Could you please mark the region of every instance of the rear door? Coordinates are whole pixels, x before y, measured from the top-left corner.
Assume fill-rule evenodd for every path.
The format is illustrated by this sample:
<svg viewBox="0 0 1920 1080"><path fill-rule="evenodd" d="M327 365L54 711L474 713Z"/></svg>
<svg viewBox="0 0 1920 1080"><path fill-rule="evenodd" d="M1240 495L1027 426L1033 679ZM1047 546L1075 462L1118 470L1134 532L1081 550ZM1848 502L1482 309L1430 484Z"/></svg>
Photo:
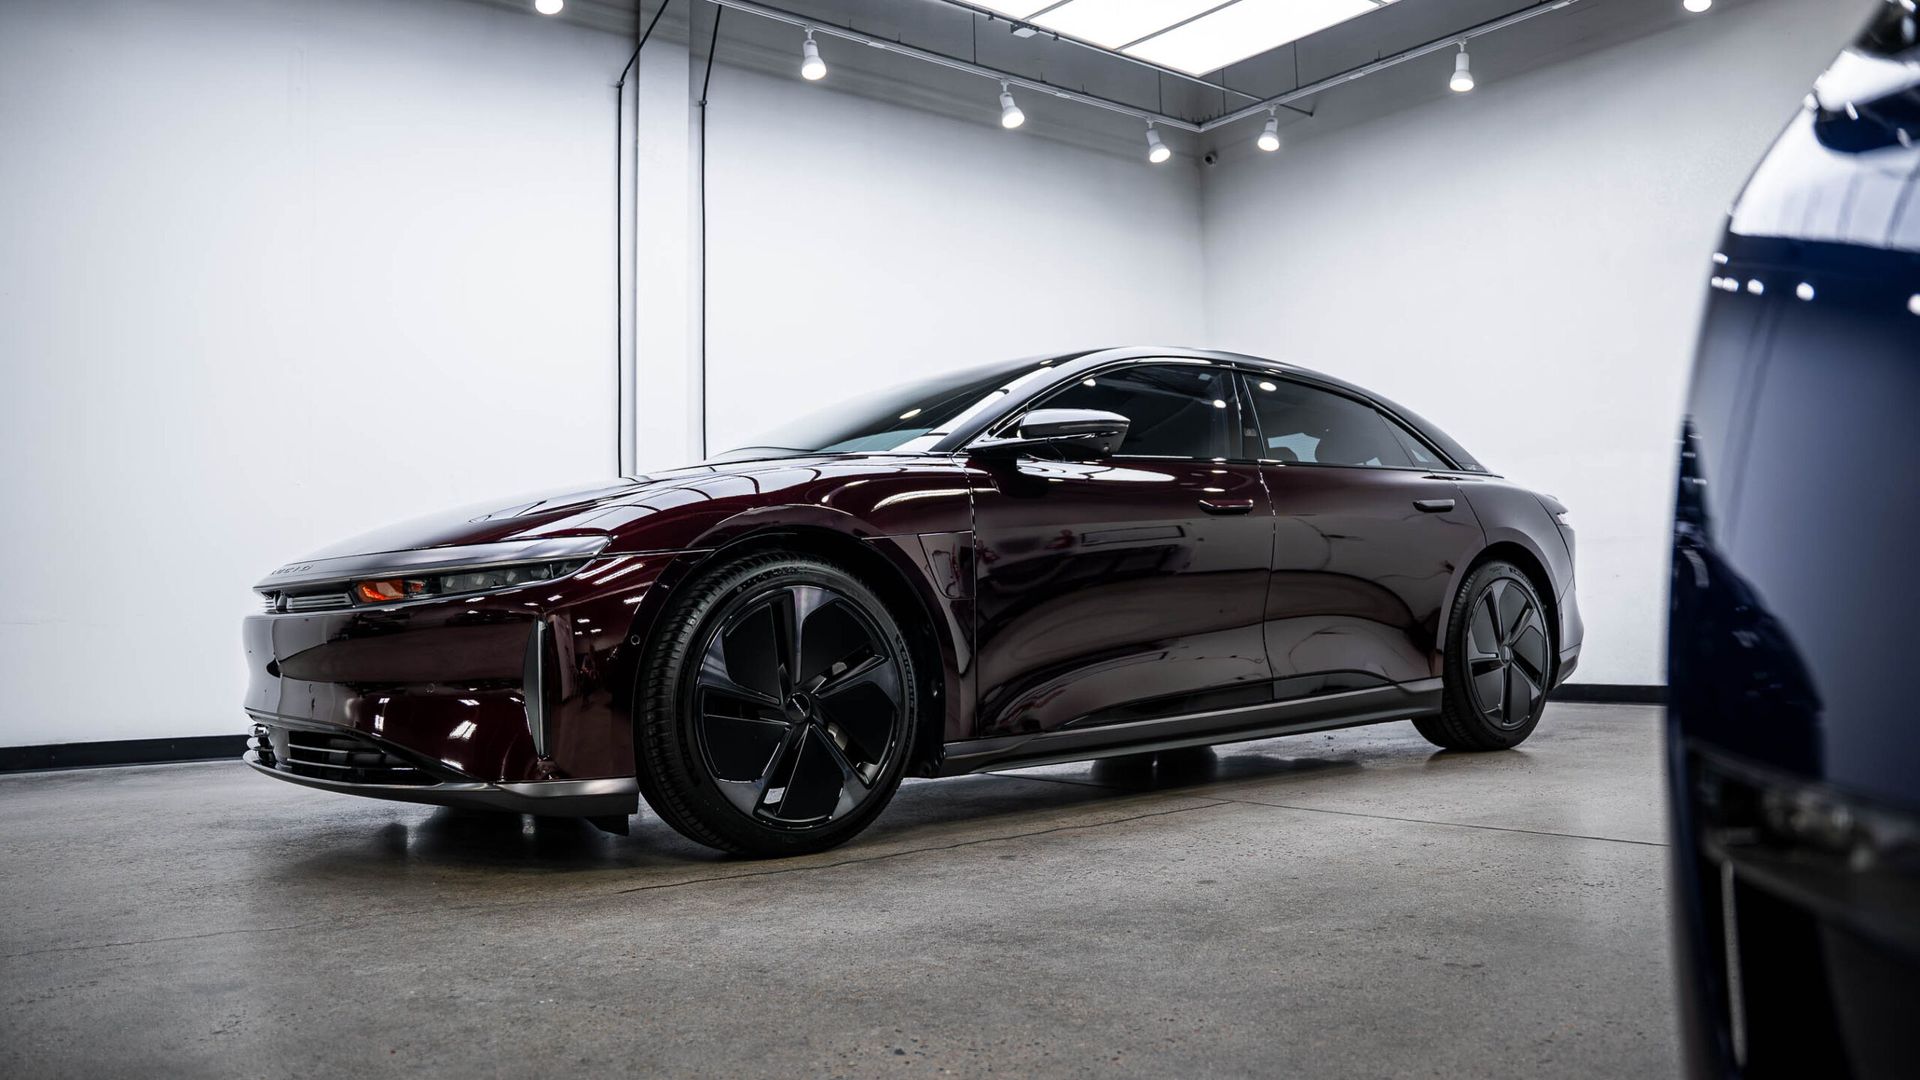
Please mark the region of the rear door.
<svg viewBox="0 0 1920 1080"><path fill-rule="evenodd" d="M1273 570L1264 606L1265 645L1280 698L1432 678L1441 674L1438 628L1456 568L1482 547L1484 534L1454 481L1432 470L1446 467L1433 448L1369 403L1328 386L1270 374L1249 373L1243 378L1258 441L1255 451L1277 515Z"/></svg>
<svg viewBox="0 0 1920 1080"><path fill-rule="evenodd" d="M1000 736L1106 724L1196 711L1241 693L1264 700L1269 673L1261 626L1272 539L1272 513L1258 464L1244 457L1241 410L1231 369L1209 363L1165 361L1105 369L1035 400L1032 407L1103 409L1128 416L1132 427L1116 455L1092 462L1033 457L967 461L976 501L976 604L979 735Z"/></svg>

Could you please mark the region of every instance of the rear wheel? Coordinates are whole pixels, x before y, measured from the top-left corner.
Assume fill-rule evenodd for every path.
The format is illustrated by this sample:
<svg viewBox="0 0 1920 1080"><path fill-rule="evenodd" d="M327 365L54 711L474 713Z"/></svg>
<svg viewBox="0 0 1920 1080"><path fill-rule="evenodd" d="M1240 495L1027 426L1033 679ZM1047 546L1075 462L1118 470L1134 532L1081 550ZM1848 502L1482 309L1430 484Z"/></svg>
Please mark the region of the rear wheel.
<svg viewBox="0 0 1920 1080"><path fill-rule="evenodd" d="M842 843L866 827L890 801L912 752L918 694L912 658L899 625L876 595L848 571L814 557L773 553L744 557L693 580L666 614L643 667L636 760L642 793L662 819L696 842L732 852L766 856L818 851Z"/></svg>
<svg viewBox="0 0 1920 1080"><path fill-rule="evenodd" d="M1552 670L1552 647L1545 606L1527 576L1512 564L1495 560L1476 569L1463 584L1450 613L1444 657L1444 688L1441 714L1414 720L1415 726L1430 742L1452 750L1499 750L1517 746L1531 734L1544 708Z"/></svg>

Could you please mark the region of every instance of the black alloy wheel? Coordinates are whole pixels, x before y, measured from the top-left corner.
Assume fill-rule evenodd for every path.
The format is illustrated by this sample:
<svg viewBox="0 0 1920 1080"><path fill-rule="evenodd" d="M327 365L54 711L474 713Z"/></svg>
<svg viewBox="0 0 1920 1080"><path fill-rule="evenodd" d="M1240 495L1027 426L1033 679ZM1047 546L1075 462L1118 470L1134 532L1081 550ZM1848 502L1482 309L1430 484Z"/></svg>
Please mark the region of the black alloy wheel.
<svg viewBox="0 0 1920 1080"><path fill-rule="evenodd" d="M1506 730L1522 726L1534 718L1537 705L1547 692L1548 638L1544 616L1530 588L1509 578L1496 577L1489 581L1474 602L1466 639L1466 666L1470 681L1469 690L1477 709L1491 722Z"/></svg>
<svg viewBox="0 0 1920 1080"><path fill-rule="evenodd" d="M1553 650L1547 610L1526 574L1509 563L1494 561L1477 568L1463 585L1450 614L1445 655L1445 685L1441 715L1414 721L1421 733L1438 746L1461 750L1509 749L1523 741L1538 723L1551 687Z"/></svg>
<svg viewBox="0 0 1920 1080"><path fill-rule="evenodd" d="M913 741L916 685L910 650L887 608L861 581L837 566L801 556L762 555L730 564L695 581L673 609L642 677L646 707L637 755L643 793L663 819L690 838L725 850L764 855L820 850L851 838L876 816L896 789Z"/></svg>

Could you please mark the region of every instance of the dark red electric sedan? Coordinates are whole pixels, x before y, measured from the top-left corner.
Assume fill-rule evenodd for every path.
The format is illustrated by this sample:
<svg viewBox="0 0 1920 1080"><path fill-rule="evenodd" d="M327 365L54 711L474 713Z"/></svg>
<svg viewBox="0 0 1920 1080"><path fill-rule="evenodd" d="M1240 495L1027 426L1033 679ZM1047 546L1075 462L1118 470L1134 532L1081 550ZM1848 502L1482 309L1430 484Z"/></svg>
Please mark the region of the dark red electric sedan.
<svg viewBox="0 0 1920 1080"><path fill-rule="evenodd" d="M939 775L1225 742L1409 718L1434 744L1462 751L1512 748L1534 729L1549 691L1574 668L1583 635L1573 589L1573 535L1557 502L1494 477L1450 438L1406 409L1329 376L1248 356L1181 349L1121 348L1021 361L931 379L802 420L694 467L430 518L363 536L277 569L257 585L267 610L245 620L253 767L289 782L382 798L586 817L621 832L640 797L681 833L716 848L765 856L817 850L848 840L881 813L904 774Z"/></svg>

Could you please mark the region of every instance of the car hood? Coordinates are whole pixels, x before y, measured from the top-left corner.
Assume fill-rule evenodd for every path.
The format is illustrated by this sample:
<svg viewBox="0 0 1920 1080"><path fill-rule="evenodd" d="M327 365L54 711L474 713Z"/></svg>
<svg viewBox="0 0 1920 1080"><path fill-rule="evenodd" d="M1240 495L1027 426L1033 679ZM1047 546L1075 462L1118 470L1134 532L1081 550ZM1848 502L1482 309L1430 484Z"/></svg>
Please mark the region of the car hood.
<svg viewBox="0 0 1920 1080"><path fill-rule="evenodd" d="M421 516L355 536L310 553L295 563L313 563L366 555L566 537L605 535L613 530L616 521L631 520L632 514L613 514L609 511L654 499L668 490L699 485L719 477L818 467L831 460L823 457L786 457L697 465L649 475L600 481L488 501Z"/></svg>
<svg viewBox="0 0 1920 1080"><path fill-rule="evenodd" d="M602 531L586 527L586 521L604 508L669 483L659 477L637 477L572 486L484 502L424 515L352 537L308 554L300 562L314 562L352 556L576 535L588 535Z"/></svg>

